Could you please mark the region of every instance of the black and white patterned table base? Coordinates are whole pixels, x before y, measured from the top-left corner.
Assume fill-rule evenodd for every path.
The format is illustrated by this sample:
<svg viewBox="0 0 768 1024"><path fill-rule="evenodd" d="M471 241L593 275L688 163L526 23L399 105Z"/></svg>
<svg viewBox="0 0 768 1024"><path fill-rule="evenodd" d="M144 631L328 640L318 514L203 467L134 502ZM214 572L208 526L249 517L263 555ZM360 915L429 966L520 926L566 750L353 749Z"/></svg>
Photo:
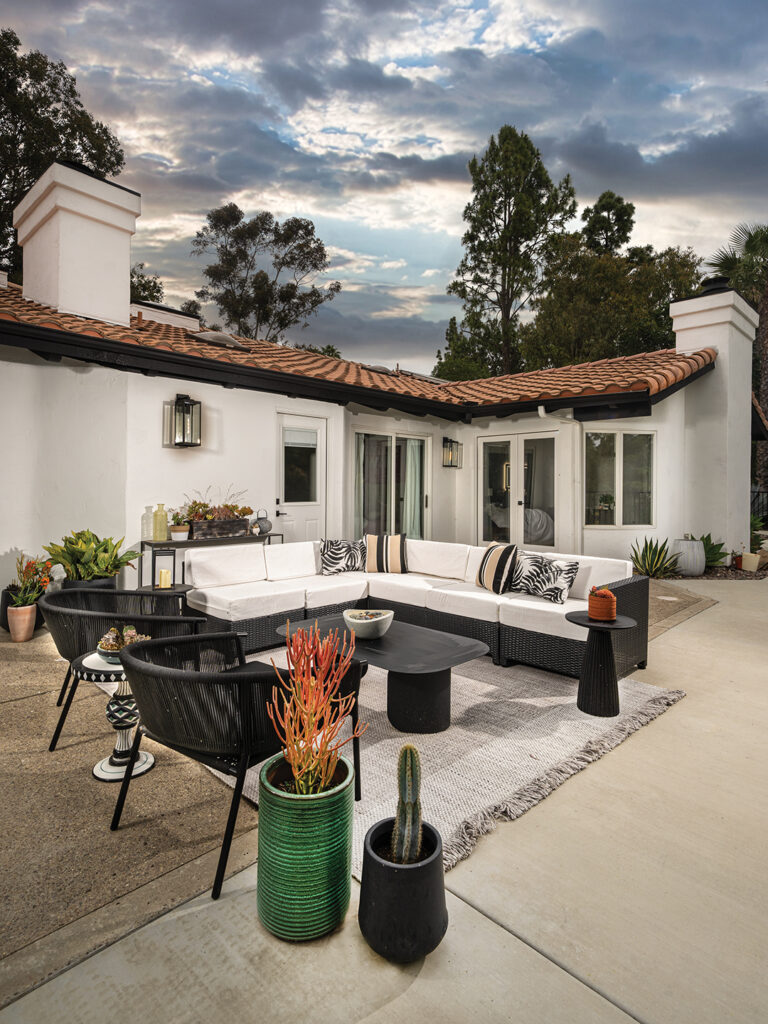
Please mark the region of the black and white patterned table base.
<svg viewBox="0 0 768 1024"><path fill-rule="evenodd" d="M98 762L93 769L93 775L99 780L109 782L122 780L129 760L133 737L133 731L139 720L138 710L121 666L108 664L97 652L84 657L79 667L74 670L81 679L95 683L108 692L114 690L107 703L106 712L107 721L116 731L116 742L112 754ZM151 753L140 751L131 777L144 774L154 766L154 757Z"/></svg>

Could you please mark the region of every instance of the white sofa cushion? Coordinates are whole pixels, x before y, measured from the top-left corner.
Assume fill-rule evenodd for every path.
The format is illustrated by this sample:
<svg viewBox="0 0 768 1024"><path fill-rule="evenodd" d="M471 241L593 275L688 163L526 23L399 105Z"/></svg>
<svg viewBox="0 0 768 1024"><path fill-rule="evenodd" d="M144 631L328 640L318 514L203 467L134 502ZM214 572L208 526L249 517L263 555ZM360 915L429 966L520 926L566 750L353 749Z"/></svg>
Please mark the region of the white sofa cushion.
<svg viewBox="0 0 768 1024"><path fill-rule="evenodd" d="M184 557L185 581L197 589L265 580L267 576L265 557L265 545L261 543L227 545L187 550Z"/></svg>
<svg viewBox="0 0 768 1024"><path fill-rule="evenodd" d="M422 608L426 607L426 594L437 586L443 585L444 581L436 577L421 576L410 572L406 574L384 574L374 573L368 575L368 596L377 606L386 607L386 601L394 601Z"/></svg>
<svg viewBox="0 0 768 1024"><path fill-rule="evenodd" d="M358 601L368 596L368 577L364 572L350 571L330 576L318 575L302 579L300 582L304 585L306 594L306 608L321 607L327 605Z"/></svg>
<svg viewBox="0 0 768 1024"><path fill-rule="evenodd" d="M426 608L432 610L489 622L498 622L500 596L470 583L458 582L431 589L426 595Z"/></svg>
<svg viewBox="0 0 768 1024"><path fill-rule="evenodd" d="M480 565L487 549L487 544L480 546L470 546L468 550L468 556L466 570L463 578L464 582L475 584Z"/></svg>
<svg viewBox="0 0 768 1024"><path fill-rule="evenodd" d="M446 579L455 579L460 581L464 579L469 551L469 545L453 543L446 543L422 540L407 539L406 546L408 571L440 577Z"/></svg>
<svg viewBox="0 0 768 1024"><path fill-rule="evenodd" d="M315 575L319 573L319 546L312 541L294 543L270 545L265 548L267 579L274 581L288 580Z"/></svg>
<svg viewBox="0 0 768 1024"><path fill-rule="evenodd" d="M197 611L205 612L216 617L233 621L263 617L291 610L304 609L305 589L302 583L265 581L214 587L203 590L193 590L187 593L187 603ZM276 646L280 641L276 637Z"/></svg>
<svg viewBox="0 0 768 1024"><path fill-rule="evenodd" d="M573 611L587 611L587 600L568 597L563 604L557 604L538 597L523 594L509 593L500 597L499 612L499 620L501 624L521 629L586 642L588 630L570 622L565 619L566 613Z"/></svg>
<svg viewBox="0 0 768 1024"><path fill-rule="evenodd" d="M582 555L546 553L548 557L554 559L579 562L579 570L569 592L569 598L583 599L587 598L591 586L599 586L631 577L633 573L633 567L631 561Z"/></svg>

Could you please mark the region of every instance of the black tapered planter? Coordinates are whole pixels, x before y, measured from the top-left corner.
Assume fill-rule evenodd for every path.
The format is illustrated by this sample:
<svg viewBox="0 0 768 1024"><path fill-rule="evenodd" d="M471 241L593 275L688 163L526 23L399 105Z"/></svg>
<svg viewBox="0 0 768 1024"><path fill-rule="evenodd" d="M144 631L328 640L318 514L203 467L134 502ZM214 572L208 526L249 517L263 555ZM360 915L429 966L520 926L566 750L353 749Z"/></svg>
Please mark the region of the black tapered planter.
<svg viewBox="0 0 768 1024"><path fill-rule="evenodd" d="M358 921L362 934L373 950L390 961L397 963L409 963L427 955L438 946L448 927L448 918L445 896L441 838L439 832L425 821L422 827L422 845L423 859L412 864L396 864L375 853L382 839L389 843L395 818L388 818L380 821L371 827L365 837Z"/></svg>
<svg viewBox="0 0 768 1024"><path fill-rule="evenodd" d="M116 589L118 578L117 574L110 577L101 577L85 580L61 579L61 589L86 588L107 588Z"/></svg>

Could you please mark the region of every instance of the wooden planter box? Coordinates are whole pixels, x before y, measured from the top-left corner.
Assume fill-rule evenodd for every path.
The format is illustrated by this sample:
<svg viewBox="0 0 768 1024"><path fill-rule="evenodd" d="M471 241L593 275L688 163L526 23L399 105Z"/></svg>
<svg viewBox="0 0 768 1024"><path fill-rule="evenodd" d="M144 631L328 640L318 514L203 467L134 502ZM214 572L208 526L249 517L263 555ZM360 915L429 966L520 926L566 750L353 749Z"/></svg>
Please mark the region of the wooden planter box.
<svg viewBox="0 0 768 1024"><path fill-rule="evenodd" d="M250 521L247 517L227 520L207 520L190 522L190 530L189 539L202 539L226 537L245 536L249 533Z"/></svg>

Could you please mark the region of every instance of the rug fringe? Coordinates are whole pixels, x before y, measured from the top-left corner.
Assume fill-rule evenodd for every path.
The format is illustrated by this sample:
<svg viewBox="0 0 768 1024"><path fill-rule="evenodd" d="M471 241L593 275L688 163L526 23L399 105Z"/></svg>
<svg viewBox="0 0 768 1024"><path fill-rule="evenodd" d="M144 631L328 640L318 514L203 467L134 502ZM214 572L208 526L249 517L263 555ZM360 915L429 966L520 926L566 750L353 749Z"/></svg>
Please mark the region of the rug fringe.
<svg viewBox="0 0 768 1024"><path fill-rule="evenodd" d="M627 737L657 717L687 694L681 690L667 690L658 696L651 699L644 707L618 723L597 741L590 741L576 754L565 760L513 794L509 799L479 812L463 822L449 840L444 842L443 862L446 871L470 856L480 837L496 829L496 821L508 821L515 820L542 800L571 777L623 742Z"/></svg>

